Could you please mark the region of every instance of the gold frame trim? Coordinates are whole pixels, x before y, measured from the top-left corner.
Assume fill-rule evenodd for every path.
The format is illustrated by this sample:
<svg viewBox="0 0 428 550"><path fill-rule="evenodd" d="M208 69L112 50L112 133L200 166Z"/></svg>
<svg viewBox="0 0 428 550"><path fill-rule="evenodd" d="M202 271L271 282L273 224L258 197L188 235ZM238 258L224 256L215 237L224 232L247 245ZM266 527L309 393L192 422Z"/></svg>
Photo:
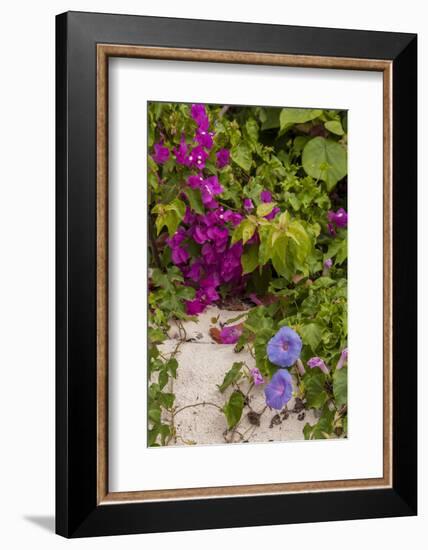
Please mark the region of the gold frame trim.
<svg viewBox="0 0 428 550"><path fill-rule="evenodd" d="M345 58L194 49L98 44L97 49L97 505L106 505L112 503L230 497L287 493L385 488L392 488L392 279L392 62L383 60L368 60L356 58ZM266 65L374 71L383 72L383 248L384 252L383 271L383 355L384 359L383 370L384 387L383 392L384 413L383 422L383 478L310 482L263 484L253 485L119 492L109 492L108 485L108 237L108 57L121 57Z"/></svg>

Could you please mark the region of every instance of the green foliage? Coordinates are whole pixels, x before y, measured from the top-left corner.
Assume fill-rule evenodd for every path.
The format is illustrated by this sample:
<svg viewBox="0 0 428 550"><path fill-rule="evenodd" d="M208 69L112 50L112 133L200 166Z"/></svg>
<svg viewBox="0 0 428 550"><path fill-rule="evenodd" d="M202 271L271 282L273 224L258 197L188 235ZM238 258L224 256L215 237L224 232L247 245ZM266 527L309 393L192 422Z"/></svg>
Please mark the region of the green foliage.
<svg viewBox="0 0 428 550"><path fill-rule="evenodd" d="M209 154L203 176L216 175L225 191L215 198L224 208L240 213L244 220L236 227L228 226L231 244L241 241L243 245L241 263L247 286L245 300L251 291L266 299L267 304L253 308L243 316L237 316L245 328L235 350L250 349L262 374L268 381L278 368L269 361L266 350L267 343L281 326L289 326L299 334L303 343L301 358L304 366L312 356L322 357L329 369L328 375L315 368L298 377L298 391L307 408L316 409L321 416L314 426L306 425L303 430L306 440L347 435L347 369L334 370L342 349L347 346L347 230L337 228L335 237L327 231L328 212L346 206L347 144L347 112L337 110L206 105L215 145ZM150 380L148 402L149 435L148 445L166 445L175 434L171 417L174 412L174 396L171 383L177 374L178 364L174 355L162 353L162 344L173 319L178 322L187 319L184 302L195 297L195 288L184 283L181 270L173 265L167 239L182 226L187 207L200 216L206 213L200 190L190 188L186 182L192 170L176 162L172 153L164 164L158 164L151 158L154 143L162 142L171 151L179 146L184 134L188 147L194 147L195 124L189 114L189 104L151 102L148 107L148 195L153 237L150 247L149 337L149 372ZM218 387L221 393L233 389L223 409L229 430L234 428L242 417L245 400L238 388L240 383L249 377L240 361L233 364ZM222 146L231 153L230 165L217 169L215 152ZM193 260L201 256L201 246L188 240L183 244ZM251 199L255 208L248 212L243 207L244 198ZM261 200L261 191L271 192L272 200L266 203ZM225 285L218 289L222 297L228 297L231 287ZM323 269L325 259L333 259L333 266L328 272ZM272 220L267 219L274 208L280 211Z"/></svg>
<svg viewBox="0 0 428 550"><path fill-rule="evenodd" d="M334 421L335 413L327 408L325 408L321 417L316 424L312 426L308 423L304 426L303 432L305 439L327 439L331 437L333 431L334 425Z"/></svg>
<svg viewBox="0 0 428 550"><path fill-rule="evenodd" d="M244 405L244 395L239 391L234 391L231 395L228 401L223 408L224 413L227 421L228 429L232 429L238 423L241 418Z"/></svg>
<svg viewBox="0 0 428 550"><path fill-rule="evenodd" d="M340 406L341 405L345 405L347 402L347 381L348 377L347 369L346 367L339 370L336 370L333 375L333 388L336 405Z"/></svg>
<svg viewBox="0 0 428 550"><path fill-rule="evenodd" d="M242 374L242 368L244 364L243 362L235 362L230 370L226 373L222 384L218 386L219 390L223 393L230 385L238 381Z"/></svg>
<svg viewBox="0 0 428 550"><path fill-rule="evenodd" d="M314 178L323 180L327 184L327 188L330 192L339 180L341 180L347 173L347 155L346 150L342 145L335 141L321 137L316 137L309 141L303 149L302 160L303 167L308 175Z"/></svg>
<svg viewBox="0 0 428 550"><path fill-rule="evenodd" d="M163 227L166 226L170 237L172 237L176 231L185 214L186 207L184 202L177 198L167 204L157 204L152 209L152 213L157 214L156 223L157 234L159 235Z"/></svg>

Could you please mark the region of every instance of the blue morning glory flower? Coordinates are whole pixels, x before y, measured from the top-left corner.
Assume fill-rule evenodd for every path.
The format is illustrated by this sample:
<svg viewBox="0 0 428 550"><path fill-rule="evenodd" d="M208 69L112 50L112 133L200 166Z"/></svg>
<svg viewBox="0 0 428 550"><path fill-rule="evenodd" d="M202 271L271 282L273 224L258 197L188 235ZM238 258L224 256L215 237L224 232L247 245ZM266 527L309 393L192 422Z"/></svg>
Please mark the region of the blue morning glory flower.
<svg viewBox="0 0 428 550"><path fill-rule="evenodd" d="M292 378L287 370L278 370L273 376L271 380L265 389L266 404L270 407L279 410L281 410L292 397Z"/></svg>
<svg viewBox="0 0 428 550"><path fill-rule="evenodd" d="M302 349L302 342L300 337L294 330L289 327L282 327L275 336L270 339L267 346L267 352L269 360L274 364L281 367L289 367L293 365L299 357Z"/></svg>

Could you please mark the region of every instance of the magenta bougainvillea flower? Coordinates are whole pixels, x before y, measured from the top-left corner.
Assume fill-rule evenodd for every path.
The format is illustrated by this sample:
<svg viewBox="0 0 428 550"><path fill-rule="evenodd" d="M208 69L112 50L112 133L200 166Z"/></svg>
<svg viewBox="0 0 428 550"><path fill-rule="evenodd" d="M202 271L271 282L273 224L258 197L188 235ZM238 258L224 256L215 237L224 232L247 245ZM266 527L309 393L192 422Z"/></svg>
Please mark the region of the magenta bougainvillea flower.
<svg viewBox="0 0 428 550"><path fill-rule="evenodd" d="M194 140L202 146L210 150L213 146L213 132L210 132L203 130L198 129L195 136Z"/></svg>
<svg viewBox="0 0 428 550"><path fill-rule="evenodd" d="M191 104L191 115L200 130L204 130L206 131L209 127L209 120L205 105L201 104Z"/></svg>
<svg viewBox="0 0 428 550"><path fill-rule="evenodd" d="M229 211L225 211L223 217L225 222L230 222L234 227L240 224L240 223L243 219L243 217L240 213L227 210Z"/></svg>
<svg viewBox="0 0 428 550"><path fill-rule="evenodd" d="M188 301L186 303L186 313L189 315L197 315L202 312L203 312L206 307L206 306L202 301L195 299L196 300Z"/></svg>
<svg viewBox="0 0 428 550"><path fill-rule="evenodd" d="M260 198L263 203L268 203L272 202L272 197L271 192L267 190L263 190L260 194Z"/></svg>
<svg viewBox="0 0 428 550"><path fill-rule="evenodd" d="M220 339L221 343L226 344L233 344L237 343L243 331L242 326L234 325L236 326L229 326L223 327L220 333Z"/></svg>
<svg viewBox="0 0 428 550"><path fill-rule="evenodd" d="M164 146L162 140L161 142L154 144L153 149L154 147L154 152L152 155L153 160L158 164L163 164L168 160L169 156L169 149L165 146Z"/></svg>
<svg viewBox="0 0 428 550"><path fill-rule="evenodd" d="M179 246L178 247L172 248L171 256L172 260L175 265L179 265L185 263L186 263L189 258L189 253L183 248Z"/></svg>
<svg viewBox="0 0 428 550"><path fill-rule="evenodd" d="M336 230L334 224L330 223L327 224L327 229L330 235L332 236L336 236Z"/></svg>
<svg viewBox="0 0 428 550"><path fill-rule="evenodd" d="M336 370L340 370L344 365L348 358L348 348L344 348L341 353L341 355L338 362L336 366Z"/></svg>
<svg viewBox="0 0 428 550"><path fill-rule="evenodd" d="M216 154L217 163L216 163L218 168L220 169L224 167L229 164L230 160L230 153L228 149L222 148Z"/></svg>
<svg viewBox="0 0 428 550"><path fill-rule="evenodd" d="M257 367L255 367L250 369L250 373L252 377L253 381L256 386L264 383L264 379L262 375Z"/></svg>
<svg viewBox="0 0 428 550"><path fill-rule="evenodd" d="M203 265L201 261L196 260L192 264L192 265L184 270L184 274L186 278L190 279L195 282L199 282L203 273Z"/></svg>
<svg viewBox="0 0 428 550"><path fill-rule="evenodd" d="M244 209L248 212L252 211L254 209L254 205L252 200L248 198L246 198L245 200L244 198L243 205Z"/></svg>
<svg viewBox="0 0 428 550"><path fill-rule="evenodd" d="M189 176L187 180L187 184L193 189L200 188L203 182L204 181L202 176L199 174L197 175L193 175Z"/></svg>
<svg viewBox="0 0 428 550"><path fill-rule="evenodd" d="M274 364L281 367L288 367L293 365L299 357L302 349L302 341L299 335L294 330L289 327L281 327L275 336L270 339L267 346L267 352L269 360Z"/></svg>
<svg viewBox="0 0 428 550"><path fill-rule="evenodd" d="M323 373L328 374L329 374L329 370L322 359L319 357L312 357L312 358L308 360L307 364L311 369L315 368L319 368Z"/></svg>
<svg viewBox="0 0 428 550"><path fill-rule="evenodd" d="M271 381L266 385L265 390L266 403L268 406L277 410L281 410L288 402L292 396L292 378L288 371L280 368L272 377Z"/></svg>
<svg viewBox="0 0 428 550"><path fill-rule="evenodd" d="M275 218L280 211L280 208L278 207L274 207L270 213L265 216L265 217L267 220L271 220Z"/></svg>
<svg viewBox="0 0 428 550"><path fill-rule="evenodd" d="M177 163L184 165L186 164L187 160L187 154L188 148L185 137L184 132L181 137L180 143L179 146L173 149L173 152L176 158Z"/></svg>
<svg viewBox="0 0 428 550"><path fill-rule="evenodd" d="M189 154L185 158L185 164L190 167L194 167L202 171L205 167L206 161L209 156L207 152L202 146L198 145L191 150Z"/></svg>
<svg viewBox="0 0 428 550"><path fill-rule="evenodd" d="M329 223L338 228L345 228L347 227L348 219L348 215L346 211L342 208L338 208L337 212L329 211L327 215Z"/></svg>
<svg viewBox="0 0 428 550"><path fill-rule="evenodd" d="M243 247L241 242L236 242L223 256L221 262L221 267L220 272L222 279L226 282L228 282L239 279L242 275L241 258L243 251Z"/></svg>
<svg viewBox="0 0 428 550"><path fill-rule="evenodd" d="M202 201L204 205L208 208L216 208L219 204L215 201L214 197L224 192L223 188L219 182L217 176L211 176L203 181L200 188L201 190Z"/></svg>

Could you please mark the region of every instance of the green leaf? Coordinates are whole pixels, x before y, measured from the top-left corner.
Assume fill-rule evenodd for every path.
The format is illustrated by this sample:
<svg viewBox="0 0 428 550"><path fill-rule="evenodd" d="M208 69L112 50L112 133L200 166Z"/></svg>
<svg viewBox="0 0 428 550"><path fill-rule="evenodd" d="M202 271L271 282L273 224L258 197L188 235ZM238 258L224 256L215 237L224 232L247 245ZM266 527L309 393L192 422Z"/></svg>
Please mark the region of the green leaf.
<svg viewBox="0 0 428 550"><path fill-rule="evenodd" d="M246 172L249 172L252 164L252 154L250 148L244 143L239 143L238 145L232 148L231 155L233 161Z"/></svg>
<svg viewBox="0 0 428 550"><path fill-rule="evenodd" d="M304 428L303 431L305 439L328 439L331 434L333 430L334 411L331 411L326 407L323 412L323 414L317 423L313 426L307 423Z"/></svg>
<svg viewBox="0 0 428 550"><path fill-rule="evenodd" d="M158 382L161 390L165 387L168 382L169 377L167 372L166 370L162 370L159 374L159 377Z"/></svg>
<svg viewBox="0 0 428 550"><path fill-rule="evenodd" d="M256 229L256 225L254 221L250 219L245 219L235 228L232 235L231 244L233 244L242 239L244 245L254 234Z"/></svg>
<svg viewBox="0 0 428 550"><path fill-rule="evenodd" d="M148 413L149 419L156 424L160 423L161 419L161 413L160 409L156 408L152 409L150 409Z"/></svg>
<svg viewBox="0 0 428 550"><path fill-rule="evenodd" d="M178 363L176 359L174 358L170 358L166 364L166 366L169 372L173 377L174 378L176 378L176 374L178 366Z"/></svg>
<svg viewBox="0 0 428 550"><path fill-rule="evenodd" d="M186 209L186 205L185 204L182 200L177 198L167 205L166 206L166 210L175 211L180 220L180 221L184 218Z"/></svg>
<svg viewBox="0 0 428 550"><path fill-rule="evenodd" d="M275 128L278 128L280 124L279 121L280 109L275 107L271 108L263 108L263 119L261 116L262 125L261 129L264 130Z"/></svg>
<svg viewBox="0 0 428 550"><path fill-rule="evenodd" d="M177 213L173 211L165 212L158 215L155 223L158 236L165 225L168 231L169 236L172 237L176 231L180 222L180 218L178 217Z"/></svg>
<svg viewBox="0 0 428 550"><path fill-rule="evenodd" d="M234 362L230 370L225 374L222 384L218 388L222 394L231 384L235 382L240 378L241 374L241 369L245 363L242 362Z"/></svg>
<svg viewBox="0 0 428 550"><path fill-rule="evenodd" d="M309 345L313 352L315 352L320 342L321 342L323 327L317 323L311 323L300 327L300 331L304 344Z"/></svg>
<svg viewBox="0 0 428 550"><path fill-rule="evenodd" d="M271 257L272 251L272 239L273 227L261 227L259 231L260 242L259 251L259 262L261 266L265 265Z"/></svg>
<svg viewBox="0 0 428 550"><path fill-rule="evenodd" d="M333 133L340 136L344 135L344 131L342 127L341 122L338 120L333 120L329 121L326 121L324 125L326 129L332 133Z"/></svg>
<svg viewBox="0 0 428 550"><path fill-rule="evenodd" d="M332 190L338 181L342 179L347 173L347 153L344 147L335 141L323 138L319 136L314 138L307 143L303 150L302 159L302 165L307 174L316 179L320 179L326 182L328 191Z"/></svg>
<svg viewBox="0 0 428 550"><path fill-rule="evenodd" d="M156 442L157 437L159 434L159 428L158 426L148 431L148 446L155 446ZM156 446L160 446L158 445L157 445Z"/></svg>
<svg viewBox="0 0 428 550"><path fill-rule="evenodd" d="M343 405L347 403L347 368L345 367L335 371L333 375L333 391L335 399L336 405L339 406Z"/></svg>
<svg viewBox="0 0 428 550"><path fill-rule="evenodd" d="M242 393L238 391L234 391L231 395L228 401L223 408L223 411L226 417L228 429L232 429L238 423L241 418L244 405L244 397Z"/></svg>
<svg viewBox="0 0 428 550"><path fill-rule="evenodd" d="M245 127L248 137L249 138L251 142L256 143L258 142L258 135L259 131L257 122L253 119L250 119L246 121Z"/></svg>
<svg viewBox="0 0 428 550"><path fill-rule="evenodd" d="M185 192L190 204L191 209L195 211L198 214L203 215L205 214L205 210L202 202L201 193L199 189L194 189L187 187Z"/></svg>
<svg viewBox="0 0 428 550"><path fill-rule="evenodd" d="M173 405L175 399L175 395L172 393L159 393L158 397L160 402L165 408L170 409Z"/></svg>
<svg viewBox="0 0 428 550"><path fill-rule="evenodd" d="M260 204L257 208L257 216L262 217L263 217L271 213L276 204L277 203L271 202L267 203L264 203Z"/></svg>
<svg viewBox="0 0 428 550"><path fill-rule="evenodd" d="M282 131L287 129L293 125L292 124L309 122L318 117L322 114L322 110L316 109L289 108L288 108L282 108L280 115L280 130Z"/></svg>
<svg viewBox="0 0 428 550"><path fill-rule="evenodd" d="M342 264L347 258L347 249L348 251L347 243L347 239L346 237L342 239L336 237L330 244L327 252L324 259L331 258L335 258L335 263L338 265Z"/></svg>
<svg viewBox="0 0 428 550"><path fill-rule="evenodd" d="M317 369L314 371L310 371L305 374L303 378L306 393L306 397L307 405L311 408L320 409L324 405L328 398L328 394L325 390L326 375Z"/></svg>
<svg viewBox="0 0 428 550"><path fill-rule="evenodd" d="M241 262L243 270L243 274L250 273L255 270L258 265L258 260L259 244L253 244L248 246L244 252L241 257Z"/></svg>

